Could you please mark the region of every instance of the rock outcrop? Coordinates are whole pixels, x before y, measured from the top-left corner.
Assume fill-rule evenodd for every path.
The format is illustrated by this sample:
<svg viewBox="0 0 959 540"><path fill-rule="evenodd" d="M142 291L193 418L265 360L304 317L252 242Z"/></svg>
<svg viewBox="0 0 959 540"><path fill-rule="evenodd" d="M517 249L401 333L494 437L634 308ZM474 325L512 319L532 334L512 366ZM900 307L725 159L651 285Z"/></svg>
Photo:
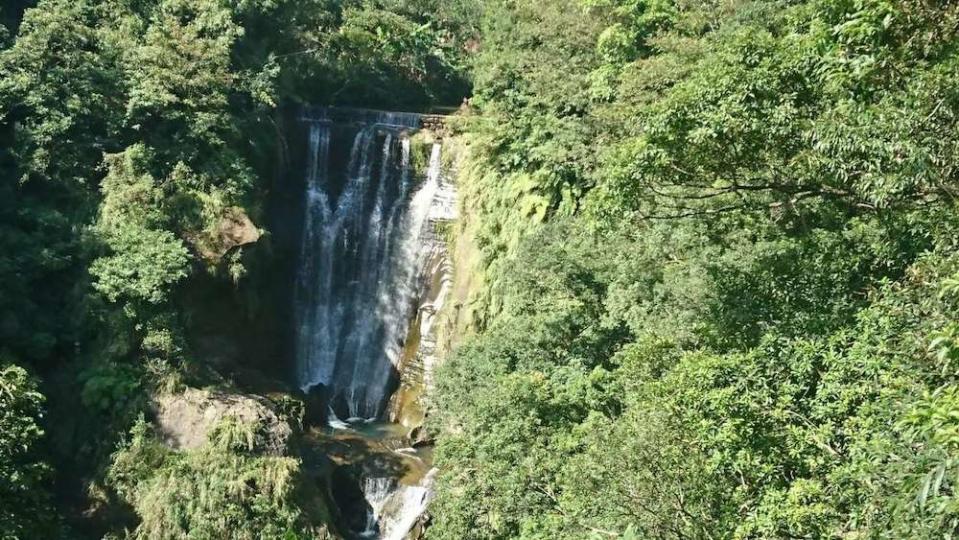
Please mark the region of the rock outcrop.
<svg viewBox="0 0 959 540"><path fill-rule="evenodd" d="M287 454L289 443L293 430L289 422L276 411L272 403L264 397L188 388L184 393L159 395L154 401L155 423L158 434L164 443L177 450L196 449L206 444L213 430L226 420L232 419L252 428L254 450L263 454L280 456Z"/></svg>
<svg viewBox="0 0 959 540"><path fill-rule="evenodd" d="M234 248L255 243L259 240L262 234L242 208L236 207L230 207L225 209L213 231L205 231L188 238L202 257L209 262L217 263L229 252Z"/></svg>

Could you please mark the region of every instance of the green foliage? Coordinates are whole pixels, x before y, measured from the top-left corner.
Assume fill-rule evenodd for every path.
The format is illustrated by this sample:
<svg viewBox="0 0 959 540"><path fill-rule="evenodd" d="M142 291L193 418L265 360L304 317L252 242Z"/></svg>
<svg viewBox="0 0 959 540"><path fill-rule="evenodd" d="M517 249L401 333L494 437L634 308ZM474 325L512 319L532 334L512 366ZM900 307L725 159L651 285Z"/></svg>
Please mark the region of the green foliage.
<svg viewBox="0 0 959 540"><path fill-rule="evenodd" d="M156 304L164 300L170 286L187 276L188 252L181 242L168 231L153 231L149 229L126 229L113 234L106 240L113 254L96 260L90 267L90 271L96 279L95 287L111 301L123 300L140 301Z"/></svg>
<svg viewBox="0 0 959 540"><path fill-rule="evenodd" d="M466 345L439 372L434 421L441 434L437 458L442 467L433 531L440 538L545 538L599 530L623 535L630 527L644 538L737 538L832 537L853 532L871 537L933 537L937 527L952 527L949 455L949 394L934 393L923 406L922 394L935 391L942 372L927 352L927 336L950 320L951 300L937 294L934 283L956 263L939 253L920 258L893 283L883 276L884 268L861 265L863 242L829 248L833 262L793 252L808 239L753 240L737 247L727 235L725 255L698 236L660 236L662 230L648 229L637 238L583 233L575 223L552 224L520 246L521 257L506 272L504 310L478 339ZM835 267L824 284L789 285L791 279L811 277ZM934 509L916 502L924 491L940 496ZM855 298L869 275L877 277L869 297ZM843 238L843 232L815 231L819 238Z"/></svg>
<svg viewBox="0 0 959 540"><path fill-rule="evenodd" d="M108 132L118 128L120 99L122 95L119 73L110 63L109 57L98 50L96 23L98 12L91 2L50 1L45 9L28 10L14 45L0 55L0 70L4 75L0 84L0 100L8 105L5 112L18 122L14 149L23 179L48 179L58 183L60 188L75 193L93 180L87 176L99 163Z"/></svg>
<svg viewBox="0 0 959 540"><path fill-rule="evenodd" d="M949 38L940 28L955 16L951 9L939 20L913 18L931 15L913 7L888 8L885 4L856 11L821 2L773 13L740 9L742 19L725 22L724 27L701 38L711 51L698 59L692 71L641 113L642 131L620 142L611 157L616 176L601 192L615 209L659 218L736 211L746 208L801 209L804 213L823 209L817 203L836 205L847 213L921 203L948 195L941 190L951 173L940 166L952 160L951 151L938 142L950 137L939 130L951 122L949 67L953 61L946 48ZM873 30L858 27L881 21L887 26L875 43L857 45L865 53L858 59L876 68L866 68L849 55L846 31L872 35ZM914 52L912 32L928 32L934 41ZM907 72L907 77L890 78L888 71ZM629 161L635 165L623 167L617 163ZM663 54L676 54L670 45ZM898 16L887 17L890 8Z"/></svg>
<svg viewBox="0 0 959 540"><path fill-rule="evenodd" d="M433 419L440 470L431 537L442 539L545 538L945 538L957 535L955 485L956 281L955 126L959 104L953 100L957 9L951 4L917 2L756 2L588 2L585 12L562 3L532 8L521 2L491 2L483 21L491 28L477 60L475 118L467 121L471 154L460 180L485 263L487 326L439 371Z"/></svg>
<svg viewBox="0 0 959 540"><path fill-rule="evenodd" d="M110 364L92 365L80 374L79 378L82 385L81 394L81 402L90 409L101 413L122 412L130 408L129 401L138 399L141 386L140 373L130 366Z"/></svg>
<svg viewBox="0 0 959 540"><path fill-rule="evenodd" d="M158 303L165 299L170 286L187 276L188 253L182 242L175 238L171 232L132 228L118 231L110 236L107 241L113 255L95 260L90 270L96 281L95 287L111 301L125 300Z"/></svg>
<svg viewBox="0 0 959 540"><path fill-rule="evenodd" d="M251 31L244 40L254 47L263 47L258 41L269 41L269 65L276 67L274 80L280 93L307 102L419 109L433 105L457 106L468 92L466 51L476 36L473 15L480 7L475 2L426 0L326 1L295 2L287 0L276 4L269 17L251 21ZM284 36L276 35L276 24L285 27Z"/></svg>
<svg viewBox="0 0 959 540"><path fill-rule="evenodd" d="M58 532L58 519L51 509L46 493L46 488L50 478L50 467L41 460L41 442L44 432L40 424L43 414L44 397L40 394L33 378L23 369L15 365L4 362L0 365L0 538L13 540L21 538L54 537Z"/></svg>
<svg viewBox="0 0 959 540"><path fill-rule="evenodd" d="M308 538L317 532L308 522L322 516L323 509L303 510L299 505L299 461L293 458L252 455L252 433L258 428L230 419L211 433L211 443L203 448L181 452L172 451L157 441L142 418L131 431L130 439L115 453L109 475L112 487L135 508L141 521L131 538L169 539L180 538Z"/></svg>

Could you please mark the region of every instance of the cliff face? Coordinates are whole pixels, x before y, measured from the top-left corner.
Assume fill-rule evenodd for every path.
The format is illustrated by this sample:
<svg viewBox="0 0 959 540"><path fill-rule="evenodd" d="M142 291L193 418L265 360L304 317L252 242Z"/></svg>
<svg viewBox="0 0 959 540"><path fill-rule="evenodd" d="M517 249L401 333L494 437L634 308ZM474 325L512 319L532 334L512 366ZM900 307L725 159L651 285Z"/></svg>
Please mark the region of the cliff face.
<svg viewBox="0 0 959 540"><path fill-rule="evenodd" d="M450 177L457 190L457 219L445 227L445 235L448 241L448 259L452 277L444 309L438 314L436 355L440 359L448 358L455 348L464 338L477 332L482 327L485 302L482 296L484 290L485 276L481 251L477 243L479 219L477 212L476 188L472 184L470 145L467 135L452 132L445 140L448 148Z"/></svg>

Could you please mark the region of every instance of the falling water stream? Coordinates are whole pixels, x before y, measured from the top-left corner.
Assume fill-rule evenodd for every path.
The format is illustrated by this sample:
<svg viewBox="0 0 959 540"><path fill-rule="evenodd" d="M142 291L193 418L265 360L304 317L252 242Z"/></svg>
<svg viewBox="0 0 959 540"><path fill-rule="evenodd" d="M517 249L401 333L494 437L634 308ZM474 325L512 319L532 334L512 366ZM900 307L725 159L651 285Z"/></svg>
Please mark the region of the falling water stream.
<svg viewBox="0 0 959 540"><path fill-rule="evenodd" d="M385 454L360 465L359 483L366 503L365 527L351 531L356 537L402 540L415 525L430 500L434 472L405 434L383 438L365 434L399 417L409 398L394 398L395 390L415 379L413 386L427 384L435 346L434 317L445 295L450 266L445 261L445 245L436 237L435 224L454 218L452 185L443 177L441 142L413 142L420 127L420 115L362 110L348 111L316 108L307 110L301 119L307 126L305 197L300 251L294 289L294 341L297 383L306 392L322 395L329 427L347 432L365 448L376 446ZM387 453L403 472L370 465L383 462ZM415 153L423 143L429 145L420 160ZM396 395L420 395L407 390Z"/></svg>

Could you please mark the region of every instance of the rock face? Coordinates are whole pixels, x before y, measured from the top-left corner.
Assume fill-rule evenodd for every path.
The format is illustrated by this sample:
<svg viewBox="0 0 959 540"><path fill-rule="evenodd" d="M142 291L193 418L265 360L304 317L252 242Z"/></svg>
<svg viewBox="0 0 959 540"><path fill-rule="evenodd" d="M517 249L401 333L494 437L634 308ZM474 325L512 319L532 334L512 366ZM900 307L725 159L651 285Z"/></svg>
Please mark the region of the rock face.
<svg viewBox="0 0 959 540"><path fill-rule="evenodd" d="M221 219L217 232L221 254L235 247L255 243L261 237L261 232L244 212L241 208L235 207L230 207L224 214Z"/></svg>
<svg viewBox="0 0 959 540"><path fill-rule="evenodd" d="M154 408L158 433L164 442L172 448L179 450L196 449L206 444L212 430L224 420L232 418L244 424L255 426L254 450L269 455L283 455L287 453L289 440L293 431L288 421L275 411L270 401L262 397L194 389L189 389L182 393L161 395L155 399Z"/></svg>

